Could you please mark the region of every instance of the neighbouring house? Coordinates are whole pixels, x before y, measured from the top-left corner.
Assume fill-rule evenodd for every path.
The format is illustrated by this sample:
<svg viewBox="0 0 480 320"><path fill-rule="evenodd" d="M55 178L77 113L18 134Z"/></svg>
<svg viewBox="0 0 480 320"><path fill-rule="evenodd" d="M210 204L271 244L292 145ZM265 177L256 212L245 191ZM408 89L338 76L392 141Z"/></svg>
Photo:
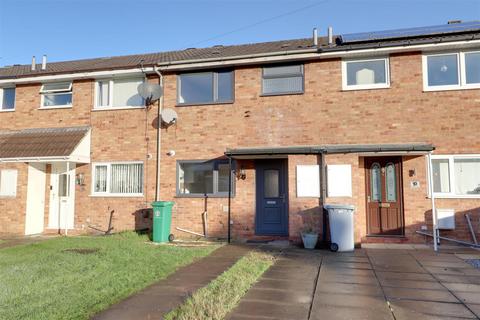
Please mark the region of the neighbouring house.
<svg viewBox="0 0 480 320"><path fill-rule="evenodd" d="M178 236L205 233L212 237L226 237L230 225L232 239L288 239L298 243L303 228L310 224L323 233L323 204L341 203L355 205L355 242L422 242L426 239L415 231L432 229L432 193L442 235L470 241L471 237L464 215L470 213L474 232L480 237L480 21L408 29L340 35L320 37L315 32L312 38L147 54L61 62L9 66L0 69L0 233L27 234L59 232L86 233L96 229L107 230L111 216L114 231L149 228L151 221L150 203L155 199L174 200L172 232ZM163 98L147 105L137 91L138 85L146 81L163 84ZM174 110L175 122L163 125L159 115Z"/></svg>

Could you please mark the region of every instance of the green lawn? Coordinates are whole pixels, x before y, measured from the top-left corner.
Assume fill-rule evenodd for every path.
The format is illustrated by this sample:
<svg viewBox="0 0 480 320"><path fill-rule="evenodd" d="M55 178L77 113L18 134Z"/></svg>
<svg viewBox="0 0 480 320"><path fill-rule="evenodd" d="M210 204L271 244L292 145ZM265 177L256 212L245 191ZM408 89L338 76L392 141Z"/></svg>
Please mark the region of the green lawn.
<svg viewBox="0 0 480 320"><path fill-rule="evenodd" d="M23 246L0 249L0 319L87 319L95 313L166 276L179 267L211 253L217 246L199 247L192 248L169 246L156 246L144 243L148 238L130 232L107 237L80 237L58 238ZM69 249L98 249L95 253L76 252Z"/></svg>
<svg viewBox="0 0 480 320"><path fill-rule="evenodd" d="M208 285L200 289L191 296L185 303L166 315L165 320L195 320L202 319L219 320L224 319L227 314L235 308L240 300L257 280L274 262L274 256L268 253L252 251L235 263L231 268L227 270Z"/></svg>

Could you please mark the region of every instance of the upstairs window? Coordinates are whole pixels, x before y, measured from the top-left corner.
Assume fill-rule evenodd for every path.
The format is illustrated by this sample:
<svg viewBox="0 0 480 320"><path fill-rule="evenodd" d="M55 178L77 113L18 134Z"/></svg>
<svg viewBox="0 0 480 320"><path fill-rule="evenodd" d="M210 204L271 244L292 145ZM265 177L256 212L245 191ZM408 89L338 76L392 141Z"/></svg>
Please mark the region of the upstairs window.
<svg viewBox="0 0 480 320"><path fill-rule="evenodd" d="M146 104L144 100L138 93L138 86L144 82L144 78L126 78L122 79L114 79L98 80L96 83L96 87L95 108L121 108L142 107Z"/></svg>
<svg viewBox="0 0 480 320"><path fill-rule="evenodd" d="M177 103L180 105L205 104L226 103L231 103L234 99L234 76L233 71L221 71L219 72L204 72L180 74L177 78L178 92Z"/></svg>
<svg viewBox="0 0 480 320"><path fill-rule="evenodd" d="M49 83L43 84L40 91L41 97L41 107L44 108L72 107L72 82L60 82L58 83Z"/></svg>
<svg viewBox="0 0 480 320"><path fill-rule="evenodd" d="M455 52L453 53L426 55L424 57L424 91L441 90L461 89L466 88L480 88L480 52Z"/></svg>
<svg viewBox="0 0 480 320"><path fill-rule="evenodd" d="M286 65L284 66L272 66L264 67L262 73L262 95L272 95L295 94L304 93L304 69L303 65Z"/></svg>
<svg viewBox="0 0 480 320"><path fill-rule="evenodd" d="M202 196L206 195L221 196L228 196L229 168L228 162L221 160L216 161L179 161L177 164L177 195L182 196ZM233 186L234 180L232 176L232 194L234 189Z"/></svg>
<svg viewBox="0 0 480 320"><path fill-rule="evenodd" d="M15 88L0 88L0 111L13 111L15 108Z"/></svg>
<svg viewBox="0 0 480 320"><path fill-rule="evenodd" d="M390 86L389 71L389 58L381 58L379 59L357 60L346 60L342 61L343 81L343 90L355 90L368 89L387 88Z"/></svg>
<svg viewBox="0 0 480 320"><path fill-rule="evenodd" d="M439 155L437 156L433 156L432 163L433 185L433 189L436 197L456 197L460 198L469 197L480 197L480 155L465 156L463 155L457 155L445 156Z"/></svg>

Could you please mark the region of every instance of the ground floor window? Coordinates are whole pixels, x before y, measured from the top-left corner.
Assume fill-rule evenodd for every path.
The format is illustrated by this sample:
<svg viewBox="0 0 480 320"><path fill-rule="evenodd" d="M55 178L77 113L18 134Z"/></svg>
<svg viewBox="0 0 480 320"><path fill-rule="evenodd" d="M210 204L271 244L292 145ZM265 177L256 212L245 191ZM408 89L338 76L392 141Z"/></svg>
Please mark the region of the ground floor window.
<svg viewBox="0 0 480 320"><path fill-rule="evenodd" d="M92 184L92 194L97 195L143 195L143 163L139 162L130 162L126 163L122 162L116 163L96 163L93 165Z"/></svg>
<svg viewBox="0 0 480 320"><path fill-rule="evenodd" d="M450 155L442 156L432 156L433 189L436 196L443 196L450 197L454 196L465 197L480 197L480 155Z"/></svg>
<svg viewBox="0 0 480 320"><path fill-rule="evenodd" d="M17 170L3 169L5 170L0 170L0 196L14 197L16 196L17 182Z"/></svg>
<svg viewBox="0 0 480 320"><path fill-rule="evenodd" d="M223 196L228 196L229 166L228 161L224 160L216 160L212 161L177 161L177 196L202 196L206 195ZM232 177L232 194L234 189L234 180Z"/></svg>

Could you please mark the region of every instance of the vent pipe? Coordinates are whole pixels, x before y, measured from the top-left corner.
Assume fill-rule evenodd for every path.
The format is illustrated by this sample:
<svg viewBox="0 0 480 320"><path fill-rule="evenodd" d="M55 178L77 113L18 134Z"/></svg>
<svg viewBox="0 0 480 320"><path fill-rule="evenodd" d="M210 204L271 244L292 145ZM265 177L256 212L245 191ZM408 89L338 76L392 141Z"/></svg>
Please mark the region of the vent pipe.
<svg viewBox="0 0 480 320"><path fill-rule="evenodd" d="M328 28L328 44L329 46L333 45L333 29L330 25Z"/></svg>
<svg viewBox="0 0 480 320"><path fill-rule="evenodd" d="M314 46L318 46L318 33L317 28L313 28L313 44Z"/></svg>
<svg viewBox="0 0 480 320"><path fill-rule="evenodd" d="M44 54L42 58L42 61L41 70L46 70L47 58L48 57Z"/></svg>
<svg viewBox="0 0 480 320"><path fill-rule="evenodd" d="M36 67L36 61L35 56L32 56L31 69L31 71L35 71Z"/></svg>

